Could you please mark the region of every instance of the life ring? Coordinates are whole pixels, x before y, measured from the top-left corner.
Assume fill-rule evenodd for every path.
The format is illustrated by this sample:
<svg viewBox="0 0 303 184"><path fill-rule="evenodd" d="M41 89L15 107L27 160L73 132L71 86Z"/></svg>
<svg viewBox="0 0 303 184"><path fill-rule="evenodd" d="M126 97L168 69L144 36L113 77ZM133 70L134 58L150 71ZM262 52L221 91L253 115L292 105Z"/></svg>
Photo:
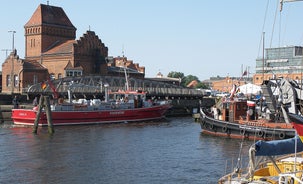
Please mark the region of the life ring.
<svg viewBox="0 0 303 184"><path fill-rule="evenodd" d="M245 129L241 129L240 132L241 135L245 135Z"/></svg>
<svg viewBox="0 0 303 184"><path fill-rule="evenodd" d="M279 135L280 140L281 139L285 139L285 133L284 132L280 132Z"/></svg>
<svg viewBox="0 0 303 184"><path fill-rule="evenodd" d="M260 130L259 132L258 130L258 135L259 137L263 137L264 135L264 131Z"/></svg>
<svg viewBox="0 0 303 184"><path fill-rule="evenodd" d="M227 128L225 125L223 128L222 126L222 132L226 133L228 129Z"/></svg>

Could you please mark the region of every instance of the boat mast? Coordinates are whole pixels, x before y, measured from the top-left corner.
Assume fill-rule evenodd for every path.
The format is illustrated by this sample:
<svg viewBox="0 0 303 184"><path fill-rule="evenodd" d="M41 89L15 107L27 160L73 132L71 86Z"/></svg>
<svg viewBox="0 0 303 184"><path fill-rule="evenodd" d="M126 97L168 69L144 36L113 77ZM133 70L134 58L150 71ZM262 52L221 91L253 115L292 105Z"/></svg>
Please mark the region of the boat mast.
<svg viewBox="0 0 303 184"><path fill-rule="evenodd" d="M286 2L290 2L303 1L303 0L280 0L280 11L282 11L283 7L283 3Z"/></svg>
<svg viewBox="0 0 303 184"><path fill-rule="evenodd" d="M263 32L263 46L262 53L263 51L262 56L263 54L262 59L263 67L262 71L263 69L262 74L262 79L264 82L265 78L264 80L264 74L265 70L264 72L265 62L264 54L265 44L264 42L265 38L265 32Z"/></svg>
<svg viewBox="0 0 303 184"><path fill-rule="evenodd" d="M297 161L297 139L295 139L295 155L294 159L295 157L294 168L295 173L297 169L296 165ZM282 11L283 7L283 3L286 2L290 2L303 1L303 0L280 0L280 13ZM297 130L296 132L296 136L299 136L297 134ZM302 74L302 69L301 72ZM302 80L301 83L302 85Z"/></svg>
<svg viewBox="0 0 303 184"><path fill-rule="evenodd" d="M125 82L126 90L127 92L129 89L128 76L127 77L126 66L126 61L124 61L124 51L122 51L123 57L122 55L123 59L122 57L123 61L123 65L125 77L126 83Z"/></svg>

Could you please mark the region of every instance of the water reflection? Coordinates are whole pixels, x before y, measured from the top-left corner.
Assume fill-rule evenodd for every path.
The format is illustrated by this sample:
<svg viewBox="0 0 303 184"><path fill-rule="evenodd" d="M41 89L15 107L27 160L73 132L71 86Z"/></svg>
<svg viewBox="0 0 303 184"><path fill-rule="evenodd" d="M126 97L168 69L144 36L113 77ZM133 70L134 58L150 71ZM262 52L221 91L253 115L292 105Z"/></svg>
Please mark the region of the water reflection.
<svg viewBox="0 0 303 184"><path fill-rule="evenodd" d="M1 148L0 153L5 159L0 159L0 182L5 183L125 183L214 183L224 174L226 160L236 159L239 153L240 141L203 135L200 134L201 130L199 124L193 122L192 118L171 118L166 121L146 124L139 123L129 124L120 124L85 126L55 127L55 134L51 137L47 132L47 128L38 128L38 135L32 134L32 128L6 127L1 129ZM246 142L243 146L244 155L251 143L251 142Z"/></svg>

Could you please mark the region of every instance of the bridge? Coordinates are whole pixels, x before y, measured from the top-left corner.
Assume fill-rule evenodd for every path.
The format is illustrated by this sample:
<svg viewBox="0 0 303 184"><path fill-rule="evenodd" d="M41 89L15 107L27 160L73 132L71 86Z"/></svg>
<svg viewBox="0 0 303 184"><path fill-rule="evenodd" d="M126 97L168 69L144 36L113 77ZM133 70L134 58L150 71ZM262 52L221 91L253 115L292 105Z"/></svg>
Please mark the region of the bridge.
<svg viewBox="0 0 303 184"><path fill-rule="evenodd" d="M95 98L99 98L103 96L106 90L115 91L122 90L126 90L126 81L124 77L110 76L80 76L78 77L67 77L50 81L46 81L45 83L39 83L28 88L23 90L30 96L34 96L40 94L44 94L53 95L56 90L57 95L66 96L69 88L71 90L74 98L80 98L92 96ZM131 78L127 80L129 85L129 90L141 90L147 92L147 97L168 98L172 99L177 98L181 99L194 98L203 98L204 92L196 89L186 88L176 85L158 81L150 79L139 79Z"/></svg>

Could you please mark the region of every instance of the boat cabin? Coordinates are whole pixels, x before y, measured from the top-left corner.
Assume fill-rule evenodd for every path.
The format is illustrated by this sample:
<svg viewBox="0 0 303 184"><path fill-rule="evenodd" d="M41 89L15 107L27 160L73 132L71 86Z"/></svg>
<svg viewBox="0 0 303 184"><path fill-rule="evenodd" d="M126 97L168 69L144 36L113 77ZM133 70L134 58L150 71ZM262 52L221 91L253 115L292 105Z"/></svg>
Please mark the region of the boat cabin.
<svg viewBox="0 0 303 184"><path fill-rule="evenodd" d="M231 122L238 122L242 117L242 119L246 119L248 113L250 119L254 119L255 113L255 104L254 102L246 101L226 101L222 104L223 106L221 110L221 116L222 116L221 120Z"/></svg>
<svg viewBox="0 0 303 184"><path fill-rule="evenodd" d="M139 108L144 107L142 106L147 104L143 104L146 98L146 93L141 91L118 91L116 92L110 92L109 95L109 101L112 102L118 102L129 103L133 103L136 109L137 107Z"/></svg>

